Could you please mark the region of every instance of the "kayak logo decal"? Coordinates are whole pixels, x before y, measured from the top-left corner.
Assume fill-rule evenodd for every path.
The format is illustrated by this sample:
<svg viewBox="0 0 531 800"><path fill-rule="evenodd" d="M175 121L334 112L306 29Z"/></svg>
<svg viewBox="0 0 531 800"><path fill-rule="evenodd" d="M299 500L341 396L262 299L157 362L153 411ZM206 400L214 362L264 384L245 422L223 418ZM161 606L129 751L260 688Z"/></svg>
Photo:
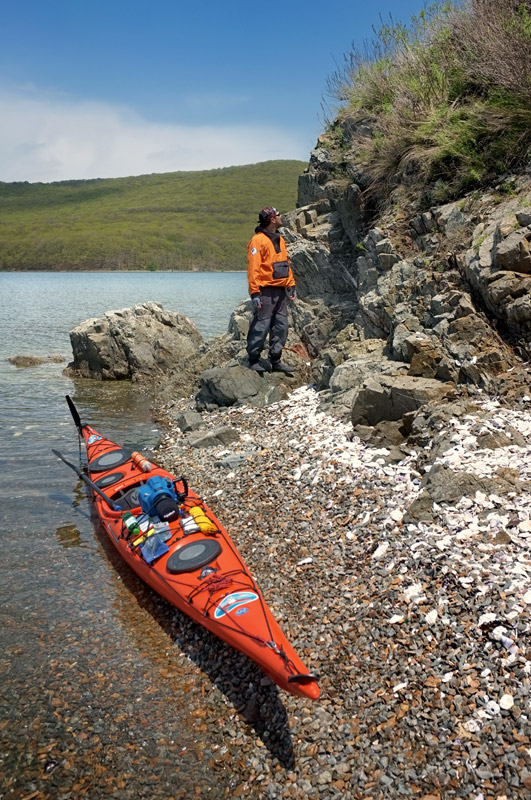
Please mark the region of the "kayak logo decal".
<svg viewBox="0 0 531 800"><path fill-rule="evenodd" d="M251 602L258 600L258 596L256 593L249 591L240 591L232 593L221 600L214 613L214 617L218 619L234 610ZM242 610L238 614L246 613L248 609Z"/></svg>
<svg viewBox="0 0 531 800"><path fill-rule="evenodd" d="M90 436L87 441L88 444L92 444L102 439L102 436L95 434L94 434Z"/></svg>

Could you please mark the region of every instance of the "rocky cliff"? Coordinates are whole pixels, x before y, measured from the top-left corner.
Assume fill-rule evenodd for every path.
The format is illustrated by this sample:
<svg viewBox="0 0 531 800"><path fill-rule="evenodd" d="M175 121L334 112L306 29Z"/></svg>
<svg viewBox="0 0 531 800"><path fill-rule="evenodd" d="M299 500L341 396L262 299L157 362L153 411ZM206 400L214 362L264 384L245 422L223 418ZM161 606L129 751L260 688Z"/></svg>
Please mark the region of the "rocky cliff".
<svg viewBox="0 0 531 800"><path fill-rule="evenodd" d="M177 375L167 382L165 407L159 409L166 428L157 456L173 471L185 467L193 483L234 530L270 597L321 678L322 700L303 718L295 706L287 706L294 745L289 770L270 771L267 749L283 731L276 719L268 723L268 702L257 701L257 681L239 680L250 688L255 716L247 755L242 747L237 762L244 794L258 773L261 797L347 798L528 798L531 785L528 727L529 674L531 497L531 420L526 359L529 349L528 226L531 186L526 175L515 179L509 194L505 185L446 206L376 214L366 206L362 173L348 183L330 153L319 147L301 179L298 209L288 214L286 233L301 299L291 309L291 329L285 358L299 367L293 380L272 374L261 377L244 367L249 304L234 312L228 335L201 347L193 362L202 368L198 407L215 413L191 414ZM258 756L254 734L258 724L266 730ZM320 391L301 386L282 401L290 386L313 383Z"/></svg>
<svg viewBox="0 0 531 800"><path fill-rule="evenodd" d="M251 308L246 302L233 313L227 334L203 345L169 377L160 400L164 403L199 389L195 399L200 410L242 404L261 406L278 400L298 384L311 383L320 391L321 407L344 420L352 421L355 427L398 421L425 405L481 395L508 394L516 398L528 392L529 376L526 362L531 351L531 179L529 175L509 176L485 193L474 192L452 203L426 209L413 202L406 208L390 207L378 214L367 200L368 176L352 161L344 163L322 143L311 155L307 170L299 179L298 207L286 214L285 234L297 283L299 299L290 309L290 332L285 357L299 368L294 379L250 376L246 366L245 342Z"/></svg>
<svg viewBox="0 0 531 800"><path fill-rule="evenodd" d="M298 310L294 321L302 341L313 358L313 377L328 408L344 417L352 412L354 422L378 422L378 414L364 408L369 395L384 417L397 419L391 396L411 398L399 410L418 408L420 400L447 394L452 390L473 394L478 390L523 392L527 387L526 359L531 351L531 180L527 174L508 176L490 191L472 193L453 203L422 210L413 202L408 210L393 208L378 214L364 200L368 180L361 167L351 163L343 164L323 144L312 153L308 168L299 181L299 208L287 214L286 232L300 296L311 312L309 320Z"/></svg>

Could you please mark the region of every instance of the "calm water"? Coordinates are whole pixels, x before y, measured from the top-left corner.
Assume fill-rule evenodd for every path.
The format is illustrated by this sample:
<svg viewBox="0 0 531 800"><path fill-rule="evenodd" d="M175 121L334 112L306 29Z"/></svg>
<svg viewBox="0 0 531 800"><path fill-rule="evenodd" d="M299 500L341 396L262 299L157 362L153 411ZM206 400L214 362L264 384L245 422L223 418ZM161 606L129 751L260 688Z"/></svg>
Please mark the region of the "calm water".
<svg viewBox="0 0 531 800"><path fill-rule="evenodd" d="M83 483L50 452L53 446L75 463L79 463L78 437L63 396L71 394L82 416L113 439L144 451L156 443L159 433L149 418L148 401L129 384L71 380L61 375L65 364L48 363L34 368L16 368L6 360L12 355L61 355L71 360L68 331L82 320L151 299L192 319L206 338L226 331L232 309L246 296L245 274L155 273L0 273L0 293L3 300L0 321L0 497L2 501L2 544L0 562L0 664L3 690L0 694L0 797L17 799L38 792L37 800L50 797L162 798L190 796L199 790L202 797L220 798L226 789L210 772L199 720L188 717L186 695L193 690L198 668L189 661L196 630L119 564L93 520Z"/></svg>
<svg viewBox="0 0 531 800"><path fill-rule="evenodd" d="M246 280L242 273L0 273L0 295L3 299L0 323L0 429L2 440L0 459L0 495L39 495L39 501L44 503L49 496L50 476L64 474L64 470L50 452L52 447L61 450L74 448L77 439L63 395L72 394L84 419L103 429L113 439L146 448L157 441L157 432L149 422L148 401L127 382L73 381L62 376L63 368L72 357L68 331L81 322L112 309L119 309L150 300L160 302L167 309L184 313L196 324L206 339L226 332L231 312L246 295ZM6 360L15 355L63 355L67 360L60 364L48 363L33 368L17 368ZM25 517L25 524L31 527L34 506ZM8 513L9 525L19 518Z"/></svg>

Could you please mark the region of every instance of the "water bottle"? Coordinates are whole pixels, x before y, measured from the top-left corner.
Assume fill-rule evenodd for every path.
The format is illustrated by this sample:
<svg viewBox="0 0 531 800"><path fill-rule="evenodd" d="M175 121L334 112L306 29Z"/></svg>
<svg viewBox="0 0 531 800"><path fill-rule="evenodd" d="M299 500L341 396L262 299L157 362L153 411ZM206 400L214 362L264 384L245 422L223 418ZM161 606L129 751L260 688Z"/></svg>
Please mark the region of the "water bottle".
<svg viewBox="0 0 531 800"><path fill-rule="evenodd" d="M141 532L137 519L131 512L127 511L122 516L122 520L124 525L127 529L128 533L126 538L128 539L132 536L138 536Z"/></svg>
<svg viewBox="0 0 531 800"><path fill-rule="evenodd" d="M136 451L132 453L131 458L132 462L140 469L144 472L150 472L152 468L151 463L139 452Z"/></svg>

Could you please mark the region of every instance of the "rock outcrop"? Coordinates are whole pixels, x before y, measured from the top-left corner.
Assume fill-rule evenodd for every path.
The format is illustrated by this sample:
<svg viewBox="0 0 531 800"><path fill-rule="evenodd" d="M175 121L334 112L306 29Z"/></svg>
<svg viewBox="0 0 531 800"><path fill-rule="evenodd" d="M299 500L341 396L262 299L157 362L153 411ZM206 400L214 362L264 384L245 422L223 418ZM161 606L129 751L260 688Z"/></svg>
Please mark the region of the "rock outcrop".
<svg viewBox="0 0 531 800"><path fill-rule="evenodd" d="M71 374L102 380L134 379L145 376L158 377L174 368L197 351L203 340L196 326L183 315L165 310L159 303L148 302L128 309L107 312L102 318L87 320L69 332L74 358L68 369Z"/></svg>
<svg viewBox="0 0 531 800"><path fill-rule="evenodd" d="M17 367L28 367L39 366L43 364L61 363L65 361L64 357L60 355L39 356L25 355L17 355L7 359L10 363Z"/></svg>
<svg viewBox="0 0 531 800"><path fill-rule="evenodd" d="M519 208L515 200L505 203L475 228L471 246L462 258L463 270L472 288L481 298L490 315L501 323L505 329L515 337L529 340L531 332L531 205L525 209Z"/></svg>
<svg viewBox="0 0 531 800"><path fill-rule="evenodd" d="M302 302L308 304L307 316L321 304L327 309L325 334L314 338L308 351L312 357L314 382L322 392L323 406L343 418L368 419L355 409L367 403L375 382L413 380L443 387L454 386L466 394L481 389L496 393L507 384L525 386L527 379L520 356L531 353L531 180L526 174L513 180L514 191L510 197L494 190L481 196L475 193L457 202L406 215L395 211L375 218L373 209L364 208L363 192L368 180L361 167L349 162L339 163L338 158L321 146L312 153L308 169L299 181L299 208L287 215L290 254ZM387 400L378 399L379 412L371 416L395 420L397 412L387 384ZM298 329L301 340L313 326L308 318ZM322 322L314 317L314 329Z"/></svg>
<svg viewBox="0 0 531 800"><path fill-rule="evenodd" d="M399 421L406 415L419 409L428 403L438 402L452 394L453 384L440 382L434 379L417 377L406 375L398 375L390 376L382 375L377 379L373 378L365 381L355 395L352 402L351 419L353 425L363 424L374 426L383 421Z"/></svg>
<svg viewBox="0 0 531 800"><path fill-rule="evenodd" d="M243 303L232 315L228 334L202 346L168 381L174 395L180 392L198 390L195 401L201 410L234 405L263 405L279 400L294 387L309 381L320 391L322 408L357 426L393 424L430 402L449 402L455 397L527 388L527 376L521 356L531 351L531 303L529 291L531 284L531 178L519 177L516 196L488 193L421 211L374 217L374 210L363 207L367 179L362 169L351 164L343 165L343 173L323 146L311 155L309 167L299 182L299 208L286 214L285 233L300 298L290 309L290 331L285 358L298 366L294 379L250 373L247 368L245 341L250 319L250 303Z"/></svg>

